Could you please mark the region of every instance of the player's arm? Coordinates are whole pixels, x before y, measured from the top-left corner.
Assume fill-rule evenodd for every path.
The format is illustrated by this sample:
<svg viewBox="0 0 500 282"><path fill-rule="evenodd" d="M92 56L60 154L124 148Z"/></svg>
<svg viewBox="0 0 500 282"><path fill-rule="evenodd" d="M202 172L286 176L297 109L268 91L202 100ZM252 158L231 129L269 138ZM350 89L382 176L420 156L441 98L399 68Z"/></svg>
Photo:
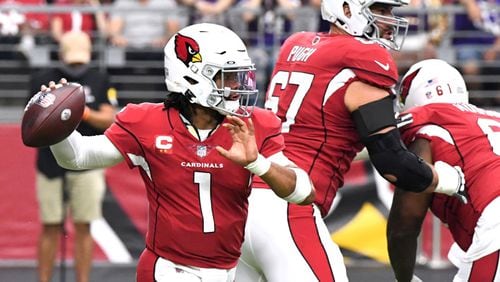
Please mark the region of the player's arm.
<svg viewBox="0 0 500 282"><path fill-rule="evenodd" d="M107 137L103 135L91 136L82 136L79 132L75 131L61 142L50 146L50 148L58 164L62 167L67 169L78 170L98 168L102 168L114 165L122 161L123 159L122 155ZM48 87L44 85L41 86L41 91L45 91L58 88L67 83L66 79L62 78L57 85L53 80L49 82Z"/></svg>
<svg viewBox="0 0 500 282"><path fill-rule="evenodd" d="M421 226L431 202L432 194L424 193L417 193L406 191L398 187L395 190L388 220L387 231L388 249L390 262L398 282L412 281L416 257L417 243L417 239L421 229ZM416 139L409 147L412 152L414 152L428 162L432 164L431 147L428 140L422 139Z"/></svg>
<svg viewBox="0 0 500 282"><path fill-rule="evenodd" d="M78 170L99 168L103 168L111 166L123 161L123 157L119 151L105 135L87 136L82 136L79 132L75 131L72 134L62 141L49 147L50 148L58 164L62 167L73 170Z"/></svg>
<svg viewBox="0 0 500 282"><path fill-rule="evenodd" d="M464 189L461 172L441 161L434 166L427 163L407 149L402 142L395 121L392 98L387 90L370 85L360 81L355 81L348 86L344 101L351 114L362 142L367 148L371 161L377 170L386 180L399 187L415 192L437 192L452 195Z"/></svg>
<svg viewBox="0 0 500 282"><path fill-rule="evenodd" d="M244 121L237 117L233 116L227 116L228 123L222 124L230 131L234 142L228 151L220 146L216 147L217 151L223 156L244 167L265 181L278 196L290 202L305 205L310 204L314 201L315 192L311 181L307 173L303 170L297 167L282 154L276 154L269 158L266 158L259 154L254 133L254 127L250 118L247 125Z"/></svg>
<svg viewBox="0 0 500 282"><path fill-rule="evenodd" d="M299 168L281 152L280 152L268 157L268 161L271 163L269 170L259 177L268 184L278 196L290 202L296 203L304 205L310 204L314 201L315 195L315 191L312 183L307 173L303 169Z"/></svg>

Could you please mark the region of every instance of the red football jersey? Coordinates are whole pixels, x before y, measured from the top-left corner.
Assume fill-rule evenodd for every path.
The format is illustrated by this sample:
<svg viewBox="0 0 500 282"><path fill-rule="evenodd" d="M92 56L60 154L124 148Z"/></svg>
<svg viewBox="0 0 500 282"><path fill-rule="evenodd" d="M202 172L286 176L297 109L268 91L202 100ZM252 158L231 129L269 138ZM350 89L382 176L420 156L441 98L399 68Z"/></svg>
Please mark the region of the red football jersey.
<svg viewBox="0 0 500 282"><path fill-rule="evenodd" d="M119 150L131 168L138 167L146 187L149 206L149 217L146 246L156 254L177 263L199 267L228 269L235 266L239 257L247 214L247 198L250 192L250 172L242 167L221 156L214 148L219 145L227 149L232 145L232 138L227 130L221 127L214 132L204 141L200 141L190 133L181 119L178 111L172 108L165 110L163 104L144 103L139 105L130 104L116 116L116 122L104 133ZM255 125L257 142L260 152L267 155L276 153L284 148L283 139L280 133L280 122L272 112L261 109L255 109L252 119Z"/></svg>
<svg viewBox="0 0 500 282"><path fill-rule="evenodd" d="M465 205L459 202L457 198L439 194L434 195L431 208L432 212L439 218L448 225L455 240L463 250L467 250L472 241L472 237L476 223L486 205L496 197L500 196L500 113L481 109L469 104L439 104L430 104L412 109L407 112L412 114L413 122L402 128L402 139L408 144L416 138L423 138L431 141L433 162L442 160L453 166L460 166L464 173L466 182L466 188L470 198L470 204Z"/></svg>
<svg viewBox="0 0 500 282"><path fill-rule="evenodd" d="M55 13L52 17L55 18L60 18L62 22L62 27L64 32L75 30L80 30L88 34L93 39L93 34L97 27L94 17L93 13L73 13L70 11L66 12ZM76 3L70 0L57 0L54 2L54 6L63 7L69 5L76 5Z"/></svg>
<svg viewBox="0 0 500 282"><path fill-rule="evenodd" d="M316 189L316 203L324 216L328 213L338 188L343 185L343 175L349 170L351 162L357 153L363 148L350 114L344 103L344 97L347 87L354 81L359 80L391 91L397 80L397 69L388 51L376 43L346 35L334 35L323 33L302 32L293 35L283 44L273 72L266 99L266 108L273 110L282 121L282 129L286 144L285 155L309 173Z"/></svg>

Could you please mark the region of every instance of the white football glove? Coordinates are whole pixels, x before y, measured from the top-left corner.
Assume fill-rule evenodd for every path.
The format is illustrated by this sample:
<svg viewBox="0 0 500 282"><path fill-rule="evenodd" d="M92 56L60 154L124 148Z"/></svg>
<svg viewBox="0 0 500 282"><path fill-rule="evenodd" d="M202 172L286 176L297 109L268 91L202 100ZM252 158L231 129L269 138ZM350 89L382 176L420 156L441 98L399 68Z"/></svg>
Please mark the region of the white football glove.
<svg viewBox="0 0 500 282"><path fill-rule="evenodd" d="M461 168L458 166L452 166L445 162L441 161L434 162L434 167L437 173L439 178L437 188L436 186L435 192L457 197L462 203L467 204L468 202L468 196L465 190L465 178Z"/></svg>

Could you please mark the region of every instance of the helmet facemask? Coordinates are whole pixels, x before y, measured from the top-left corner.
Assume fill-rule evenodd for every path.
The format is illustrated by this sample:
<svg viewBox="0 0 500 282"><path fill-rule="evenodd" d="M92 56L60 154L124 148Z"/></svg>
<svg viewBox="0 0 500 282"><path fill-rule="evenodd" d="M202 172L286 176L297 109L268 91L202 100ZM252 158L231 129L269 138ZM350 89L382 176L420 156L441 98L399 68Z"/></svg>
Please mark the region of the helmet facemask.
<svg viewBox="0 0 500 282"><path fill-rule="evenodd" d="M368 21L366 26L363 32L363 36L371 40L375 41L392 50L399 51L402 47L408 31L408 20L402 17L381 15L372 12L371 5L382 4L386 4L374 1L369 1L364 5L362 7L360 12ZM392 29L392 34L391 38L384 38L384 33L380 30L380 26L386 26Z"/></svg>
<svg viewBox="0 0 500 282"><path fill-rule="evenodd" d="M367 26L364 33L365 37L371 40L376 41L388 48L394 50L399 51L403 45L408 29L408 21L402 17L378 15L371 12L370 9L364 9L363 12L366 13L370 13L372 19ZM382 32L380 31L379 24L389 26L392 28L392 35L390 39L384 38Z"/></svg>
<svg viewBox="0 0 500 282"><path fill-rule="evenodd" d="M395 50L400 50L406 36L408 28L408 21L404 18L400 17L377 14L372 11L374 5L386 5L389 7L397 7L409 4L407 0L325 0L321 0L321 13L323 19L334 24L349 34L356 37L362 37L377 42L387 48ZM392 27L392 35L390 39L383 39L384 33L377 24L384 25L388 27ZM344 10L346 4L349 8L351 14L347 15Z"/></svg>
<svg viewBox="0 0 500 282"><path fill-rule="evenodd" d="M233 68L222 68L212 77L213 85L213 91L207 98L206 103L209 107L213 108L223 115L227 114L245 117L250 116L257 101L258 91L256 87L255 68L252 64L252 66ZM217 67L209 65L206 65L202 73L207 73L208 76ZM216 85L218 81L220 85Z"/></svg>

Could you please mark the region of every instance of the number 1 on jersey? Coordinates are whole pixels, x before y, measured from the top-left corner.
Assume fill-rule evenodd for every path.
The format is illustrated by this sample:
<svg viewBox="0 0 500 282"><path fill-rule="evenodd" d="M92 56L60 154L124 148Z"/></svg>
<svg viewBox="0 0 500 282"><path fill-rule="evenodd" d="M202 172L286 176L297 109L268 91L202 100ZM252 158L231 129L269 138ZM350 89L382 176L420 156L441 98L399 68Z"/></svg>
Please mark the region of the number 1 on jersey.
<svg viewBox="0 0 500 282"><path fill-rule="evenodd" d="M211 177L210 173L202 172L194 172L194 182L198 184L200 206L203 223L203 233L211 233L215 231L214 215L213 214L211 198Z"/></svg>

